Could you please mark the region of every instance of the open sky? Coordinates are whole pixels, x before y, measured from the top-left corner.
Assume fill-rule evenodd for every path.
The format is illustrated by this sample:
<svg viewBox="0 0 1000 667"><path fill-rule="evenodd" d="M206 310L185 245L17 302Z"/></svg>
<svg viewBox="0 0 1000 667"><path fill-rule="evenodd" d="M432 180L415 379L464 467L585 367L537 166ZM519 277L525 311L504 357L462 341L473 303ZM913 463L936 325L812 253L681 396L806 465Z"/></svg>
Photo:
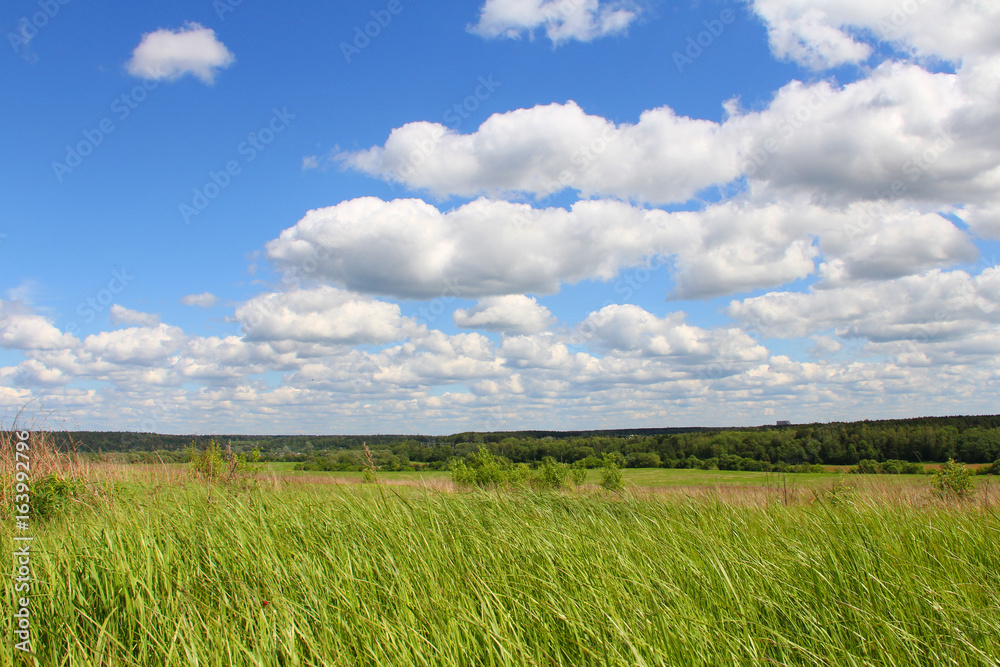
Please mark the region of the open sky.
<svg viewBox="0 0 1000 667"><path fill-rule="evenodd" d="M769 0L684 2L611 0L367 0L350 2L8 0L1 9L0 136L0 403L8 425L18 411L50 428L206 433L368 433L754 424L1000 412L1000 6L995 0Z"/></svg>

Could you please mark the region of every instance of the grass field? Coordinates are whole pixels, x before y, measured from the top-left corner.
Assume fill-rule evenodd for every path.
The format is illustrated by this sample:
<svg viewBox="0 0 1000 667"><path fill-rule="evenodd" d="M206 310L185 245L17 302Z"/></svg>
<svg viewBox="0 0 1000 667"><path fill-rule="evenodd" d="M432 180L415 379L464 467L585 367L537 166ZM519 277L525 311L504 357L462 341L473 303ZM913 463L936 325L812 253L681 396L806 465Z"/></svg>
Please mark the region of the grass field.
<svg viewBox="0 0 1000 667"><path fill-rule="evenodd" d="M791 496L761 474L675 470L625 471L636 487L621 495L591 487L563 492L452 490L445 475L382 474L380 485L354 483L351 473L328 477L279 472L246 489L194 481L183 468L110 467L85 471L90 487L47 522L35 524L32 607L37 665L753 665L1000 665L1000 518L987 486L969 503L935 499L925 478L861 480L844 489L838 475L787 475L801 484ZM4 517L0 544L11 545L12 523ZM4 599L13 599L12 580L4 579ZM11 637L10 613L3 613L2 628Z"/></svg>
<svg viewBox="0 0 1000 667"><path fill-rule="evenodd" d="M831 467L827 473L776 473L662 468L621 470L626 484L641 487L659 488L732 486L739 487L791 487L797 489L820 488L841 483L864 485L872 480L872 476L837 474L846 472L846 468ZM266 463L262 468L264 472L291 478L302 477L315 481L327 479L333 482L359 482L362 478L362 472L339 472L295 471L293 463ZM383 472L379 474L385 480L435 483L451 480L451 473L446 471L423 471L419 472ZM927 486L929 477L922 475L881 475L874 478L881 485L921 488ZM587 477L587 483L596 484L600 478L600 470L590 470ZM984 478L973 479L984 484Z"/></svg>

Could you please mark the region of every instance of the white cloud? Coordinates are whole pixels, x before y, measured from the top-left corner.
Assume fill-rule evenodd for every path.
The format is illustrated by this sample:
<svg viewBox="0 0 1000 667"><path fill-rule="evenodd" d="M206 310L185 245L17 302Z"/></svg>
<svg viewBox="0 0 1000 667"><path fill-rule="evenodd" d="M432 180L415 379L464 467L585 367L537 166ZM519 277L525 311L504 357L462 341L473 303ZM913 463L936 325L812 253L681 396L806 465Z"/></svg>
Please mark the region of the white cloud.
<svg viewBox="0 0 1000 667"><path fill-rule="evenodd" d="M974 233L981 238L988 239L1000 239L1000 202L983 206L971 205L957 213L969 226Z"/></svg>
<svg viewBox="0 0 1000 667"><path fill-rule="evenodd" d="M160 323L160 318L158 314L145 313L129 309L118 304L113 304L110 309L110 319L113 324L128 324L143 327L157 327Z"/></svg>
<svg viewBox="0 0 1000 667"><path fill-rule="evenodd" d="M160 324L149 327L134 327L89 335L83 341L81 348L83 354L107 364L123 365L154 366L159 370L163 370L171 356L177 354L186 340L186 336L180 328Z"/></svg>
<svg viewBox="0 0 1000 667"><path fill-rule="evenodd" d="M453 314L453 322L460 327L519 334L528 333L537 333L546 329L554 323L555 319L549 309L537 303L535 298L524 295L506 295L480 299L474 308L466 309L457 309Z"/></svg>
<svg viewBox="0 0 1000 667"><path fill-rule="evenodd" d="M471 298L508 295L558 293L562 284L587 280L616 280L615 292L629 297L648 283L657 271L672 274L675 299L701 298L775 287L815 274L818 259L826 286L876 277L891 278L974 260L978 253L970 237L945 218L916 211L901 202L882 204L874 213L862 204L843 209L819 206L800 199L758 203L746 199L726 201L695 211L670 212L641 208L610 200L577 201L569 212L561 208L533 209L529 205L481 199L446 213L422 201L361 198L311 212L267 245L268 254L286 273L286 281L325 281L354 291L405 298ZM644 274L640 283L622 273L628 270Z"/></svg>
<svg viewBox="0 0 1000 667"><path fill-rule="evenodd" d="M822 94L817 102L814 92L819 84L810 87L794 84L783 87L760 120L760 129L746 137L753 140L744 168L759 191L799 195L808 192L816 199L844 205L857 200L893 203L901 200L937 207L994 201L1000 184L1000 133L995 129L1000 92L981 86L980 66L965 67L954 74L929 72L914 65L889 62L879 66L866 78Z"/></svg>
<svg viewBox="0 0 1000 667"><path fill-rule="evenodd" d="M677 116L668 106L646 111L635 124L620 124L586 113L574 102L531 107L491 116L474 132L462 135L435 122L413 122L392 130L384 145L336 155L339 161L350 168L442 197L525 194L543 197L574 188L585 198L604 196L660 204L685 202L707 188L724 186L745 175L756 198L810 195L817 201L844 207L857 200L917 202L930 207L995 202L1000 185L1000 58L966 63L955 73L932 73L912 64L886 62L862 79L838 88L824 81L808 85L793 81L778 90L768 107L760 111L742 112L735 101L726 102L728 116L721 122Z"/></svg>
<svg viewBox="0 0 1000 667"><path fill-rule="evenodd" d="M128 72L134 76L148 79L173 81L187 74L192 74L206 84L213 84L218 71L228 67L235 61L235 57L217 37L214 31L197 23L190 22L178 30L161 29L145 34L127 64Z"/></svg>
<svg viewBox="0 0 1000 667"><path fill-rule="evenodd" d="M486 0L481 8L478 22L468 28L471 32L489 38L519 38L526 33L532 38L535 29L544 29L547 37L555 44L571 40L588 42L600 37L621 33L640 16L635 4L617 1L579 0Z"/></svg>
<svg viewBox="0 0 1000 667"><path fill-rule="evenodd" d="M218 300L216 296L209 292L203 292L205 293L186 295L179 300L183 305L194 306L204 308L208 308L214 306Z"/></svg>
<svg viewBox="0 0 1000 667"><path fill-rule="evenodd" d="M956 339L990 330L996 335L996 325L1000 323L1000 269L991 267L972 277L966 272L933 270L924 274L887 281L873 281L829 289L817 289L807 293L777 292L730 303L727 313L744 327L758 330L766 335L787 338L801 337L833 330L842 338L862 338L874 342L913 340L921 342Z"/></svg>
<svg viewBox="0 0 1000 667"><path fill-rule="evenodd" d="M750 337L736 329L715 329L711 331L685 323L686 313L676 312L660 319L636 305L609 305L590 315L579 325L578 330L584 333L586 337L610 349L653 357L671 357L685 364L705 363L719 357L723 357L730 362L758 362L766 360L768 351Z"/></svg>
<svg viewBox="0 0 1000 667"><path fill-rule="evenodd" d="M886 317L890 328L918 321L945 298L964 299L972 305L951 304L950 319L973 322L950 335L927 336L924 328L908 339L872 335L864 353L877 358L803 363L769 352L748 333L764 331L752 321L742 327L696 327L681 312L658 317L634 305L611 305L589 315L571 331L505 336L499 346L477 332L451 336L416 326L399 344L369 352L338 345L308 347L294 326L283 332L287 337L254 343L238 336L201 338L164 325L97 333L76 346L46 350L25 350L25 362L1 368L0 405L16 408L37 397L40 409L55 411L81 429L96 424L94 416L113 409L123 424L143 430L187 432L195 422L202 431L327 432L390 430L444 432L513 428L534 422L567 429L584 422L591 426L656 425L675 420L707 424L758 423L767 409L802 420L866 416L877 404L878 416L987 410L990 396L974 390L1000 378L995 317L1000 291L1000 276L994 268L973 279L958 272L905 279L893 288L902 304ZM852 312L842 307L862 293L854 285L838 300L817 304L794 302L803 316L857 324L878 321L866 313L889 302L883 293ZM307 333L317 328L303 317L308 312L329 313L355 297L297 290L275 299ZM837 336L816 336L817 355L845 357L841 337L858 335L846 329ZM273 388L256 375L286 372L281 384ZM916 297L921 288L933 294L925 309ZM101 381L102 389L79 389L78 381ZM769 322L778 329L788 328L780 317ZM266 315L278 315L279 308L265 308ZM718 404L728 406L724 416L719 415ZM318 328L329 339L326 322Z"/></svg>
<svg viewBox="0 0 1000 667"><path fill-rule="evenodd" d="M14 301L0 301L0 347L8 349L35 350L50 350L75 347L79 342L75 337L63 333L44 317L32 312L23 303Z"/></svg>
<svg viewBox="0 0 1000 667"><path fill-rule="evenodd" d="M855 39L833 25L826 10L814 5L826 3L789 3L778 0L755 0L754 9L767 23L771 49L778 58L797 62L813 69L825 69L849 63L857 63L865 60L872 54L872 47Z"/></svg>
<svg viewBox="0 0 1000 667"><path fill-rule="evenodd" d="M236 308L235 318L242 326L248 341L288 341L330 344L378 344L400 340L416 327L412 320L401 316L399 306L358 296L328 286L262 294Z"/></svg>
<svg viewBox="0 0 1000 667"><path fill-rule="evenodd" d="M840 284L849 281L876 279L886 280L914 274L926 269L976 261L979 253L971 238L942 216L934 214L920 214L913 210L896 207L894 211L887 209L881 219L872 223L862 215L854 220L847 218L848 224L830 231L824 236L823 249L831 258L820 267L824 287Z"/></svg>
<svg viewBox="0 0 1000 667"><path fill-rule="evenodd" d="M481 193L526 193L547 197L568 188L579 189L583 196L606 195L659 202L684 201L703 188L732 180L740 174L738 135L721 129L718 123L678 116L667 106L642 113L638 123L617 125L601 117L587 114L573 101L493 114L472 134L461 135L437 123L413 122L392 131L383 147L339 154L338 159L348 166L368 174L441 195L471 196Z"/></svg>
<svg viewBox="0 0 1000 667"><path fill-rule="evenodd" d="M892 43L901 51L923 58L935 57L957 62L967 58L994 55L1000 47L1000 6L988 0L946 0L901 2L897 0L753 0L752 8L767 24L772 51L780 58L792 60L811 68L820 69L865 61L872 52L869 42Z"/></svg>
<svg viewBox="0 0 1000 667"><path fill-rule="evenodd" d="M354 291L408 298L475 297L530 293L547 294L558 292L561 282L613 278L623 267L640 265L647 257L684 246L691 233L681 223L671 221L666 211L640 209L615 201L579 201L569 211L559 208L536 210L525 204L480 199L445 213L422 201L413 199L385 201L368 197L313 211L266 246L268 254L292 279L327 281Z"/></svg>

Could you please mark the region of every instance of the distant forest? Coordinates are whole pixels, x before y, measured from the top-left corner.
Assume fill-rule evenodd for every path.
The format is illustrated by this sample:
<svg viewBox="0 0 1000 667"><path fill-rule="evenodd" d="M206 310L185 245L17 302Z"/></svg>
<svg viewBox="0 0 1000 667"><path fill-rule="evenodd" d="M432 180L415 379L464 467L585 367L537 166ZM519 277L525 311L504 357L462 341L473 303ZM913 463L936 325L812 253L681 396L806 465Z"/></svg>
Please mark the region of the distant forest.
<svg viewBox="0 0 1000 667"><path fill-rule="evenodd" d="M483 447L516 463L535 463L548 456L565 463L598 461L604 453L617 453L624 464L633 467L699 467L698 462L712 461L721 469L753 469L752 461L791 465L855 465L861 460L924 462L943 462L950 458L967 463L990 463L1000 458L1000 415L942 417L743 428L660 428L578 431L467 432L444 436L397 435L315 436L232 435L192 436L121 432L65 432L52 434L61 449L108 456L132 462L185 461L187 447L202 447L212 439L238 453L258 449L263 460L304 463L306 468L351 470L361 465L357 455L364 442L372 449L380 466L388 470L405 470L417 467L444 468L452 458L466 458Z"/></svg>

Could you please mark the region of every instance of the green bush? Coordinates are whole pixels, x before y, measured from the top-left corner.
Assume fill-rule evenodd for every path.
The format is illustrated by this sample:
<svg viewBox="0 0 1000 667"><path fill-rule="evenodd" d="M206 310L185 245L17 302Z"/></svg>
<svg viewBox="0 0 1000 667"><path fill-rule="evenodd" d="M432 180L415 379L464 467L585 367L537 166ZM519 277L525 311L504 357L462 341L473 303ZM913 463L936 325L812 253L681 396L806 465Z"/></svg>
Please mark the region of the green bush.
<svg viewBox="0 0 1000 667"><path fill-rule="evenodd" d="M259 467L260 451L254 448L249 454L234 454L229 446L224 452L213 438L204 449L199 451L193 441L187 451L190 467L196 476L210 482L219 482L232 483L243 480L255 473Z"/></svg>
<svg viewBox="0 0 1000 667"><path fill-rule="evenodd" d="M850 473L855 474L878 474L879 470L879 465L877 461L869 459L861 459L856 466L850 469Z"/></svg>
<svg viewBox="0 0 1000 667"><path fill-rule="evenodd" d="M31 508L33 517L42 520L51 518L65 511L74 499L84 495L86 488L82 480L74 480L62 477L56 474L50 474L31 485Z"/></svg>
<svg viewBox="0 0 1000 667"><path fill-rule="evenodd" d="M522 484L526 482L530 471L526 464L513 465L508 459L491 454L486 448L481 448L467 460L455 459L451 463L452 479L456 484L467 486L493 487L502 485L517 484Z"/></svg>
<svg viewBox="0 0 1000 667"><path fill-rule="evenodd" d="M919 464L900 460L892 459L882 462L878 462L870 459L860 460L856 467L850 469L850 473L859 474L923 474L924 470L923 466Z"/></svg>
<svg viewBox="0 0 1000 667"><path fill-rule="evenodd" d="M945 497L952 497L963 498L972 494L973 488L970 471L965 465L950 459L934 474L933 485L939 494Z"/></svg>
<svg viewBox="0 0 1000 667"><path fill-rule="evenodd" d="M553 489L559 489L565 487L570 468L567 464L557 463L553 457L549 456L543 458L532 481L536 488L548 490Z"/></svg>
<svg viewBox="0 0 1000 667"><path fill-rule="evenodd" d="M583 464L583 460L579 460L573 464L570 470L570 475L574 486L580 486L585 482L587 474L587 467Z"/></svg>
<svg viewBox="0 0 1000 667"><path fill-rule="evenodd" d="M624 481L616 457L611 454L605 454L603 460L601 486L610 491L620 491L624 489Z"/></svg>
<svg viewBox="0 0 1000 667"><path fill-rule="evenodd" d="M980 467L976 474L983 475L1000 475L1000 459L997 459L995 462L988 466Z"/></svg>

